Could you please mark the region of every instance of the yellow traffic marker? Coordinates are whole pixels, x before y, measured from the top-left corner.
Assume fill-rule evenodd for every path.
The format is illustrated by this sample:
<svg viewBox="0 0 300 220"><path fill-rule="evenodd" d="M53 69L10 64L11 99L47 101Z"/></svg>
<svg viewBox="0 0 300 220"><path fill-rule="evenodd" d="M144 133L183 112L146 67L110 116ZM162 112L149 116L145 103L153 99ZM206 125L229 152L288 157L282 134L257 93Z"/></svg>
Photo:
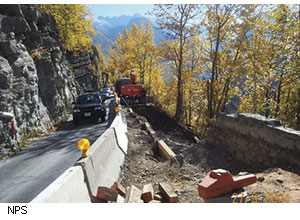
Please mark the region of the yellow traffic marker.
<svg viewBox="0 0 300 220"><path fill-rule="evenodd" d="M81 149L82 153L82 157L84 157L84 158L89 156L90 152L89 154L88 150L90 146L90 143L88 139L83 138L79 140L78 143L78 147L80 151Z"/></svg>
<svg viewBox="0 0 300 220"><path fill-rule="evenodd" d="M120 107L118 106L116 107L115 108L115 112L118 114L120 111Z"/></svg>

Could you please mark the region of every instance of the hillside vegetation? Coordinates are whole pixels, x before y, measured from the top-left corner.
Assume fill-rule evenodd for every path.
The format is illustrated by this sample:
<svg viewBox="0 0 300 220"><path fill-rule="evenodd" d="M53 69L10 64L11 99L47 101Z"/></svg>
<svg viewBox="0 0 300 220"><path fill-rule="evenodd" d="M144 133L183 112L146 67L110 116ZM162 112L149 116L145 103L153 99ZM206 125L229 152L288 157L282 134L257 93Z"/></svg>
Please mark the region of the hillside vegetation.
<svg viewBox="0 0 300 220"><path fill-rule="evenodd" d="M124 31L118 38L110 52L110 56L105 58L105 62L102 62L102 69L109 71L111 83L119 77L128 77L131 68L135 68L138 81L145 84L148 94L155 96L165 110L182 122L191 126L198 134L205 134L219 112L246 112L260 114L270 118L278 118L283 124L296 129L300 129L300 78L299 65L300 47L299 36L300 28L299 7L292 5L156 5L152 13L156 18L157 25L166 36L166 40L161 40L159 44L155 44L152 25L145 23L139 25L133 24L131 28Z"/></svg>
<svg viewBox="0 0 300 220"><path fill-rule="evenodd" d="M92 21L90 16L92 15L88 8L83 5L77 4L41 4L40 7L48 13L52 15L55 19L59 33L61 37L65 47L69 51L73 51L73 52L85 50L91 50L92 40L89 34L96 34L96 33L92 26Z"/></svg>
<svg viewBox="0 0 300 220"><path fill-rule="evenodd" d="M128 77L132 68L134 68L139 82L144 84L148 94L156 97L163 109L172 115L178 120L192 127L197 134L205 135L218 112L246 112L264 115L268 118L277 118L285 125L300 130L300 52L299 34L300 30L300 6L290 5L195 5L156 5L151 13L156 19L157 26L165 36L158 44L154 37L154 29L150 22L135 23L129 28L120 33L107 57L102 53L100 45L97 46L100 59L95 70L99 75L103 72L108 72L111 86L119 77ZM67 49L73 51L89 49L92 41L89 35L93 33L92 22L88 8L81 5L41 5L45 10L54 15L60 35Z"/></svg>

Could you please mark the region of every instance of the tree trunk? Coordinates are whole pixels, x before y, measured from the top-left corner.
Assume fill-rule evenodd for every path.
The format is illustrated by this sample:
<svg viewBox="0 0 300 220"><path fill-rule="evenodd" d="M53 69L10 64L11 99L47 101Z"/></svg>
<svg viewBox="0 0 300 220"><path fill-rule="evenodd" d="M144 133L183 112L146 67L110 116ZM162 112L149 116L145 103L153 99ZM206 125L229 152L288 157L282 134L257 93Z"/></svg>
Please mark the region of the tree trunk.
<svg viewBox="0 0 300 220"><path fill-rule="evenodd" d="M182 73L183 55L183 31L181 28L180 34L180 38L179 43L180 43L179 47L179 52L178 69L178 73L177 92L177 101L176 110L175 119L181 122L182 122L183 118L183 112L184 114L183 107L183 102L182 83L182 77L181 79ZM182 26L182 20L180 25Z"/></svg>
<svg viewBox="0 0 300 220"><path fill-rule="evenodd" d="M221 97L219 100L216 111L217 114L220 110L220 108L222 103L224 104L227 97L228 92L229 82L230 79L227 79L225 85L224 85Z"/></svg>
<svg viewBox="0 0 300 220"><path fill-rule="evenodd" d="M217 36L216 46L216 50L214 54L214 57L212 67L211 79L209 89L208 109L208 116L211 120L213 118L214 114L213 110L213 106L214 88L214 82L217 72L217 64L218 52L220 41L220 28L221 30L220 24L219 24Z"/></svg>
<svg viewBox="0 0 300 220"><path fill-rule="evenodd" d="M212 102L210 100L211 96L210 95L210 85L211 87L210 83L212 83L208 80L206 81L207 85L207 112L209 119L212 114Z"/></svg>
<svg viewBox="0 0 300 220"><path fill-rule="evenodd" d="M281 73L279 82L277 90L276 105L275 114L275 118L277 118L280 108L280 101L281 95L282 83L283 73Z"/></svg>
<svg viewBox="0 0 300 220"><path fill-rule="evenodd" d="M229 91L229 83L226 88L225 95L225 97L222 105L221 112L224 112L225 110L225 108L226 104Z"/></svg>
<svg viewBox="0 0 300 220"><path fill-rule="evenodd" d="M182 109L183 101L182 87L181 76L181 62L179 62L178 80L177 85L177 99L176 110L175 119L179 121L182 121L183 117L183 107Z"/></svg>
<svg viewBox="0 0 300 220"><path fill-rule="evenodd" d="M190 97L189 102L188 115L189 113L188 123L191 124L192 118L192 102Z"/></svg>
<svg viewBox="0 0 300 220"><path fill-rule="evenodd" d="M149 95L151 95L151 90L152 76L152 55L150 58L150 63L149 78Z"/></svg>
<svg viewBox="0 0 300 220"><path fill-rule="evenodd" d="M300 88L298 88L298 103L297 110L297 114L296 119L297 117L296 127L299 131L300 127Z"/></svg>
<svg viewBox="0 0 300 220"><path fill-rule="evenodd" d="M268 89L266 92L266 98L265 113L265 117L268 118L269 116L270 111L269 106L269 94L270 96Z"/></svg>

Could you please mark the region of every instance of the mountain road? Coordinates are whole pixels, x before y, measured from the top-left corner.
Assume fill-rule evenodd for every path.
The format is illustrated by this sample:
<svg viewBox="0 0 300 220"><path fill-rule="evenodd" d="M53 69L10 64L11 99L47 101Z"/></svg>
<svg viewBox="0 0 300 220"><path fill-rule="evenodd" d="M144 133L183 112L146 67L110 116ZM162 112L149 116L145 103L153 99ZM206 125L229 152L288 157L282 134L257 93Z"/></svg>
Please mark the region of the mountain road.
<svg viewBox="0 0 300 220"><path fill-rule="evenodd" d="M87 138L92 145L97 139L108 127L113 117L109 110L110 100L106 100L106 108L107 114L105 122L86 122L82 123L78 126L73 125L72 117L60 127L57 131L50 134L50 135L31 142L26 148L19 152L14 156L1 161L0 162L0 203L28 203L64 172L69 168L73 166L77 160L81 158L81 151L78 150L77 143L81 138Z"/></svg>

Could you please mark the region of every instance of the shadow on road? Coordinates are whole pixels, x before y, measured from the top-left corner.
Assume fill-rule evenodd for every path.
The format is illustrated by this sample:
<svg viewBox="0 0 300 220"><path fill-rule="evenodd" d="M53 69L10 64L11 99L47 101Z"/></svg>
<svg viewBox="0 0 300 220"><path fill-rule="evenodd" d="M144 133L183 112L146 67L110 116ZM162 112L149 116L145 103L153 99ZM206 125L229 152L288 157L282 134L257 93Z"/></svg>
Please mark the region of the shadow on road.
<svg viewBox="0 0 300 220"><path fill-rule="evenodd" d="M46 154L51 154L55 151L62 151L63 154L74 153L79 152L77 146L77 142L82 138L86 138L90 141L91 145L96 141L98 137L102 135L102 133L106 130L107 126L107 122L98 124L92 123L83 124L75 127L72 121L69 121L63 125L60 130L53 133L50 136L31 142L30 147L20 152L20 154L27 154L26 160Z"/></svg>
<svg viewBox="0 0 300 220"><path fill-rule="evenodd" d="M100 122L100 119L97 123L95 120L88 120L82 121L79 125L75 126L72 120L66 122L55 132L46 137L34 141L30 143L29 147L20 152L15 156L27 154L25 160L29 160L42 155L54 155L57 151L61 151L61 158L66 157L62 154L81 154L77 147L77 143L81 138L85 138L89 140L91 145L101 136L110 125L115 117L114 106L115 108L115 102L111 101L108 105L108 111L106 119L108 119L104 122Z"/></svg>
<svg viewBox="0 0 300 220"><path fill-rule="evenodd" d="M97 121L89 120L81 121L80 124L75 126L73 122L73 120L69 120L71 121L68 121L61 125L57 130L58 131L67 131L79 129L83 129L81 128L92 126L98 124L102 124L106 122L99 122L101 121L95 122Z"/></svg>

